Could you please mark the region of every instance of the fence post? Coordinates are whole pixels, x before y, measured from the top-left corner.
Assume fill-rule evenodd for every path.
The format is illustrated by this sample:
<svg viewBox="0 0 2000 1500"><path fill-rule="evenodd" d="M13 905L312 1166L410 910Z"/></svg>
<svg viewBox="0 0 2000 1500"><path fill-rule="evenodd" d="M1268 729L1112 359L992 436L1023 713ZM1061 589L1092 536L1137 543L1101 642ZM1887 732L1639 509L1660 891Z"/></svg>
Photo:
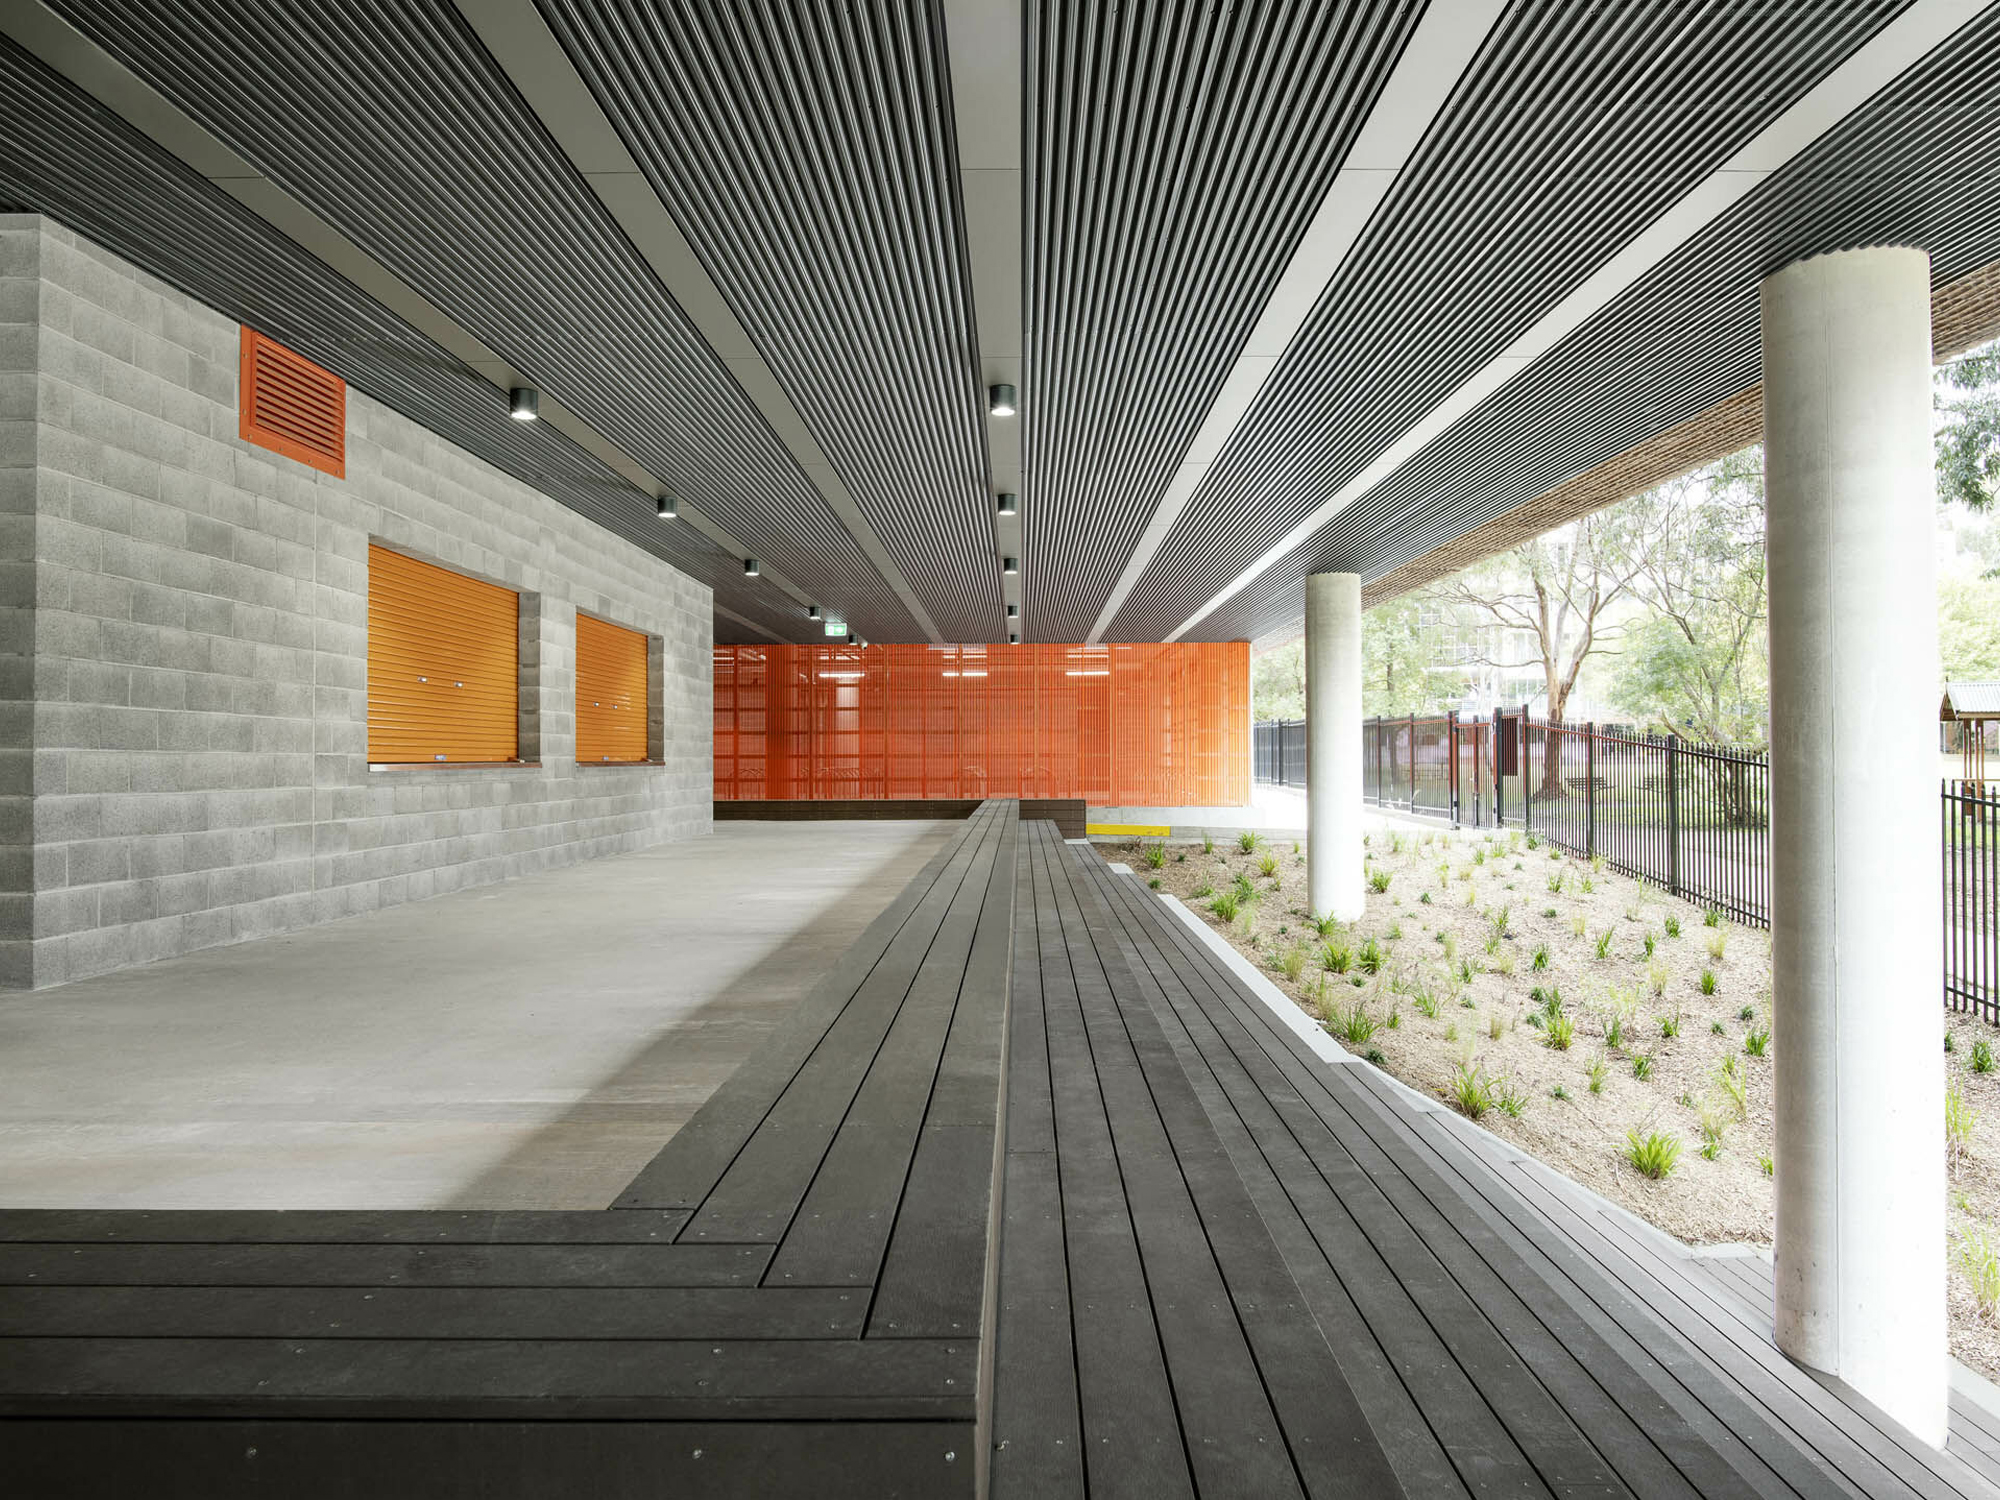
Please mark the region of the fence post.
<svg viewBox="0 0 2000 1500"><path fill-rule="evenodd" d="M1369 721L1374 744L1375 784L1378 807L1382 806L1384 801L1382 741L1382 719L1378 716Z"/></svg>
<svg viewBox="0 0 2000 1500"><path fill-rule="evenodd" d="M1670 733L1666 745L1668 867L1668 886L1670 895L1678 897L1680 893L1680 834L1678 822L1678 736Z"/></svg>
<svg viewBox="0 0 2000 1500"><path fill-rule="evenodd" d="M1595 740L1596 734L1594 722L1587 722L1584 728L1586 739L1586 761L1585 770L1586 792L1586 858L1595 856Z"/></svg>
<svg viewBox="0 0 2000 1500"><path fill-rule="evenodd" d="M1504 717L1501 709L1497 707L1493 710L1491 747L1493 790L1493 811L1495 828L1504 827L1503 778L1504 755L1502 740L1504 729Z"/></svg>
<svg viewBox="0 0 2000 1500"><path fill-rule="evenodd" d="M1407 719L1408 776L1409 806L1412 813L1416 812L1417 800L1417 744L1415 736L1415 717L1412 713Z"/></svg>
<svg viewBox="0 0 2000 1500"><path fill-rule="evenodd" d="M1455 831L1460 825L1460 807L1459 760L1457 737L1457 715L1455 710L1448 710L1445 716L1445 734L1448 768L1447 791L1449 823Z"/></svg>

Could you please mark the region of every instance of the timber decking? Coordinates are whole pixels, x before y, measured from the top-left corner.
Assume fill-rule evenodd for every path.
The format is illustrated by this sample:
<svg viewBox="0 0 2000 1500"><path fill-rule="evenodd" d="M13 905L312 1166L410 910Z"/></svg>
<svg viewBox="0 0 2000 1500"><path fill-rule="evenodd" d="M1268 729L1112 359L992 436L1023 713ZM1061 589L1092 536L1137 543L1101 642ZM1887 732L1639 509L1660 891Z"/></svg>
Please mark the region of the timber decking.
<svg viewBox="0 0 2000 1500"><path fill-rule="evenodd" d="M993 1425L994 1496L1297 1494L1317 1495L1943 1496L1996 1494L1970 1463L1923 1447L1845 1390L1785 1362L1749 1313L1731 1318L1662 1255L1663 1237L1578 1211L1583 1194L1358 1060L1330 1062L1274 1014L1178 916L1130 877L1026 824L1017 926Z"/></svg>
<svg viewBox="0 0 2000 1500"><path fill-rule="evenodd" d="M0 1414L9 1492L25 1496L174 1495L970 1495L976 1486L980 1348L988 1271L1018 828L1014 803L983 803L773 1035L643 1170L611 1209L593 1213L0 1211Z"/></svg>
<svg viewBox="0 0 2000 1500"><path fill-rule="evenodd" d="M1790 1365L1769 1342L1768 1266L1753 1257L1696 1256L1358 1060L1323 1055L1166 903L1010 803L985 803L828 973L814 993L605 1210L591 1213L0 1211L0 1426L9 1492L30 1496L656 1495L958 1496L989 1488L999 1498L1266 1496L1954 1497L1999 1495L2000 1426L1969 1384L1955 1393L1949 1451L1927 1450L1844 1387Z"/></svg>

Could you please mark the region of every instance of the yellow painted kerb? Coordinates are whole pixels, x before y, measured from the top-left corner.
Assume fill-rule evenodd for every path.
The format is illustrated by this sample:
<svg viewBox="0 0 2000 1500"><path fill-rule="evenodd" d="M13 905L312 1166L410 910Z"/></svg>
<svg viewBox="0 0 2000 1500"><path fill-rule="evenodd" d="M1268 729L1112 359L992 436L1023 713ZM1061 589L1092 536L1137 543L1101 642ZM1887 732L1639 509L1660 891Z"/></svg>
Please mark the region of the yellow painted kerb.
<svg viewBox="0 0 2000 1500"><path fill-rule="evenodd" d="M1092 823L1087 825L1087 835L1123 836L1142 837L1146 836L1167 837L1171 831L1168 826L1127 824L1102 824Z"/></svg>

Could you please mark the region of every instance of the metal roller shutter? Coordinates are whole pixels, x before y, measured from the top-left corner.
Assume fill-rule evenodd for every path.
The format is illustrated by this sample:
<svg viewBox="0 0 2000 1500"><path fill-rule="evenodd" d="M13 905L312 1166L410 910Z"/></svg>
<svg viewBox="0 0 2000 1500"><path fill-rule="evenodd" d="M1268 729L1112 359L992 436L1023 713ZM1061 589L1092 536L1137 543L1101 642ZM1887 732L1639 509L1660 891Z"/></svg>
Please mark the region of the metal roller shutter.
<svg viewBox="0 0 2000 1500"><path fill-rule="evenodd" d="M644 762L648 757L648 642L645 634L609 624L579 612L576 618L576 758L578 762Z"/></svg>
<svg viewBox="0 0 2000 1500"><path fill-rule="evenodd" d="M519 597L515 592L373 545L369 547L368 752L371 763L502 762L517 758L519 682Z"/></svg>

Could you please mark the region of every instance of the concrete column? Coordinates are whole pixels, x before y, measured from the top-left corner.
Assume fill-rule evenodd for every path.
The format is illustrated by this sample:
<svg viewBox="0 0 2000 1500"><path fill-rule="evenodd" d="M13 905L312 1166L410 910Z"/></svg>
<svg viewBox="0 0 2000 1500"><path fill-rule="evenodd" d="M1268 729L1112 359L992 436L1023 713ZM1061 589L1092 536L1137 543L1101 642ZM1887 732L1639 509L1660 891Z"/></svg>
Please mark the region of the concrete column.
<svg viewBox="0 0 2000 1500"><path fill-rule="evenodd" d="M1776 1136L1776 1337L1799 1362L1840 1376L1928 1442L1944 1443L1947 1400L1940 907L1935 714L1937 662L1928 256L1916 248L1869 248L1815 257L1771 275L1762 286L1771 717L1773 1002Z"/></svg>
<svg viewBox="0 0 2000 1500"><path fill-rule="evenodd" d="M1308 855L1309 903L1315 913L1353 921L1364 909L1362 854L1362 732L1361 578L1354 574L1314 574L1305 579L1305 678L1307 731Z"/></svg>

